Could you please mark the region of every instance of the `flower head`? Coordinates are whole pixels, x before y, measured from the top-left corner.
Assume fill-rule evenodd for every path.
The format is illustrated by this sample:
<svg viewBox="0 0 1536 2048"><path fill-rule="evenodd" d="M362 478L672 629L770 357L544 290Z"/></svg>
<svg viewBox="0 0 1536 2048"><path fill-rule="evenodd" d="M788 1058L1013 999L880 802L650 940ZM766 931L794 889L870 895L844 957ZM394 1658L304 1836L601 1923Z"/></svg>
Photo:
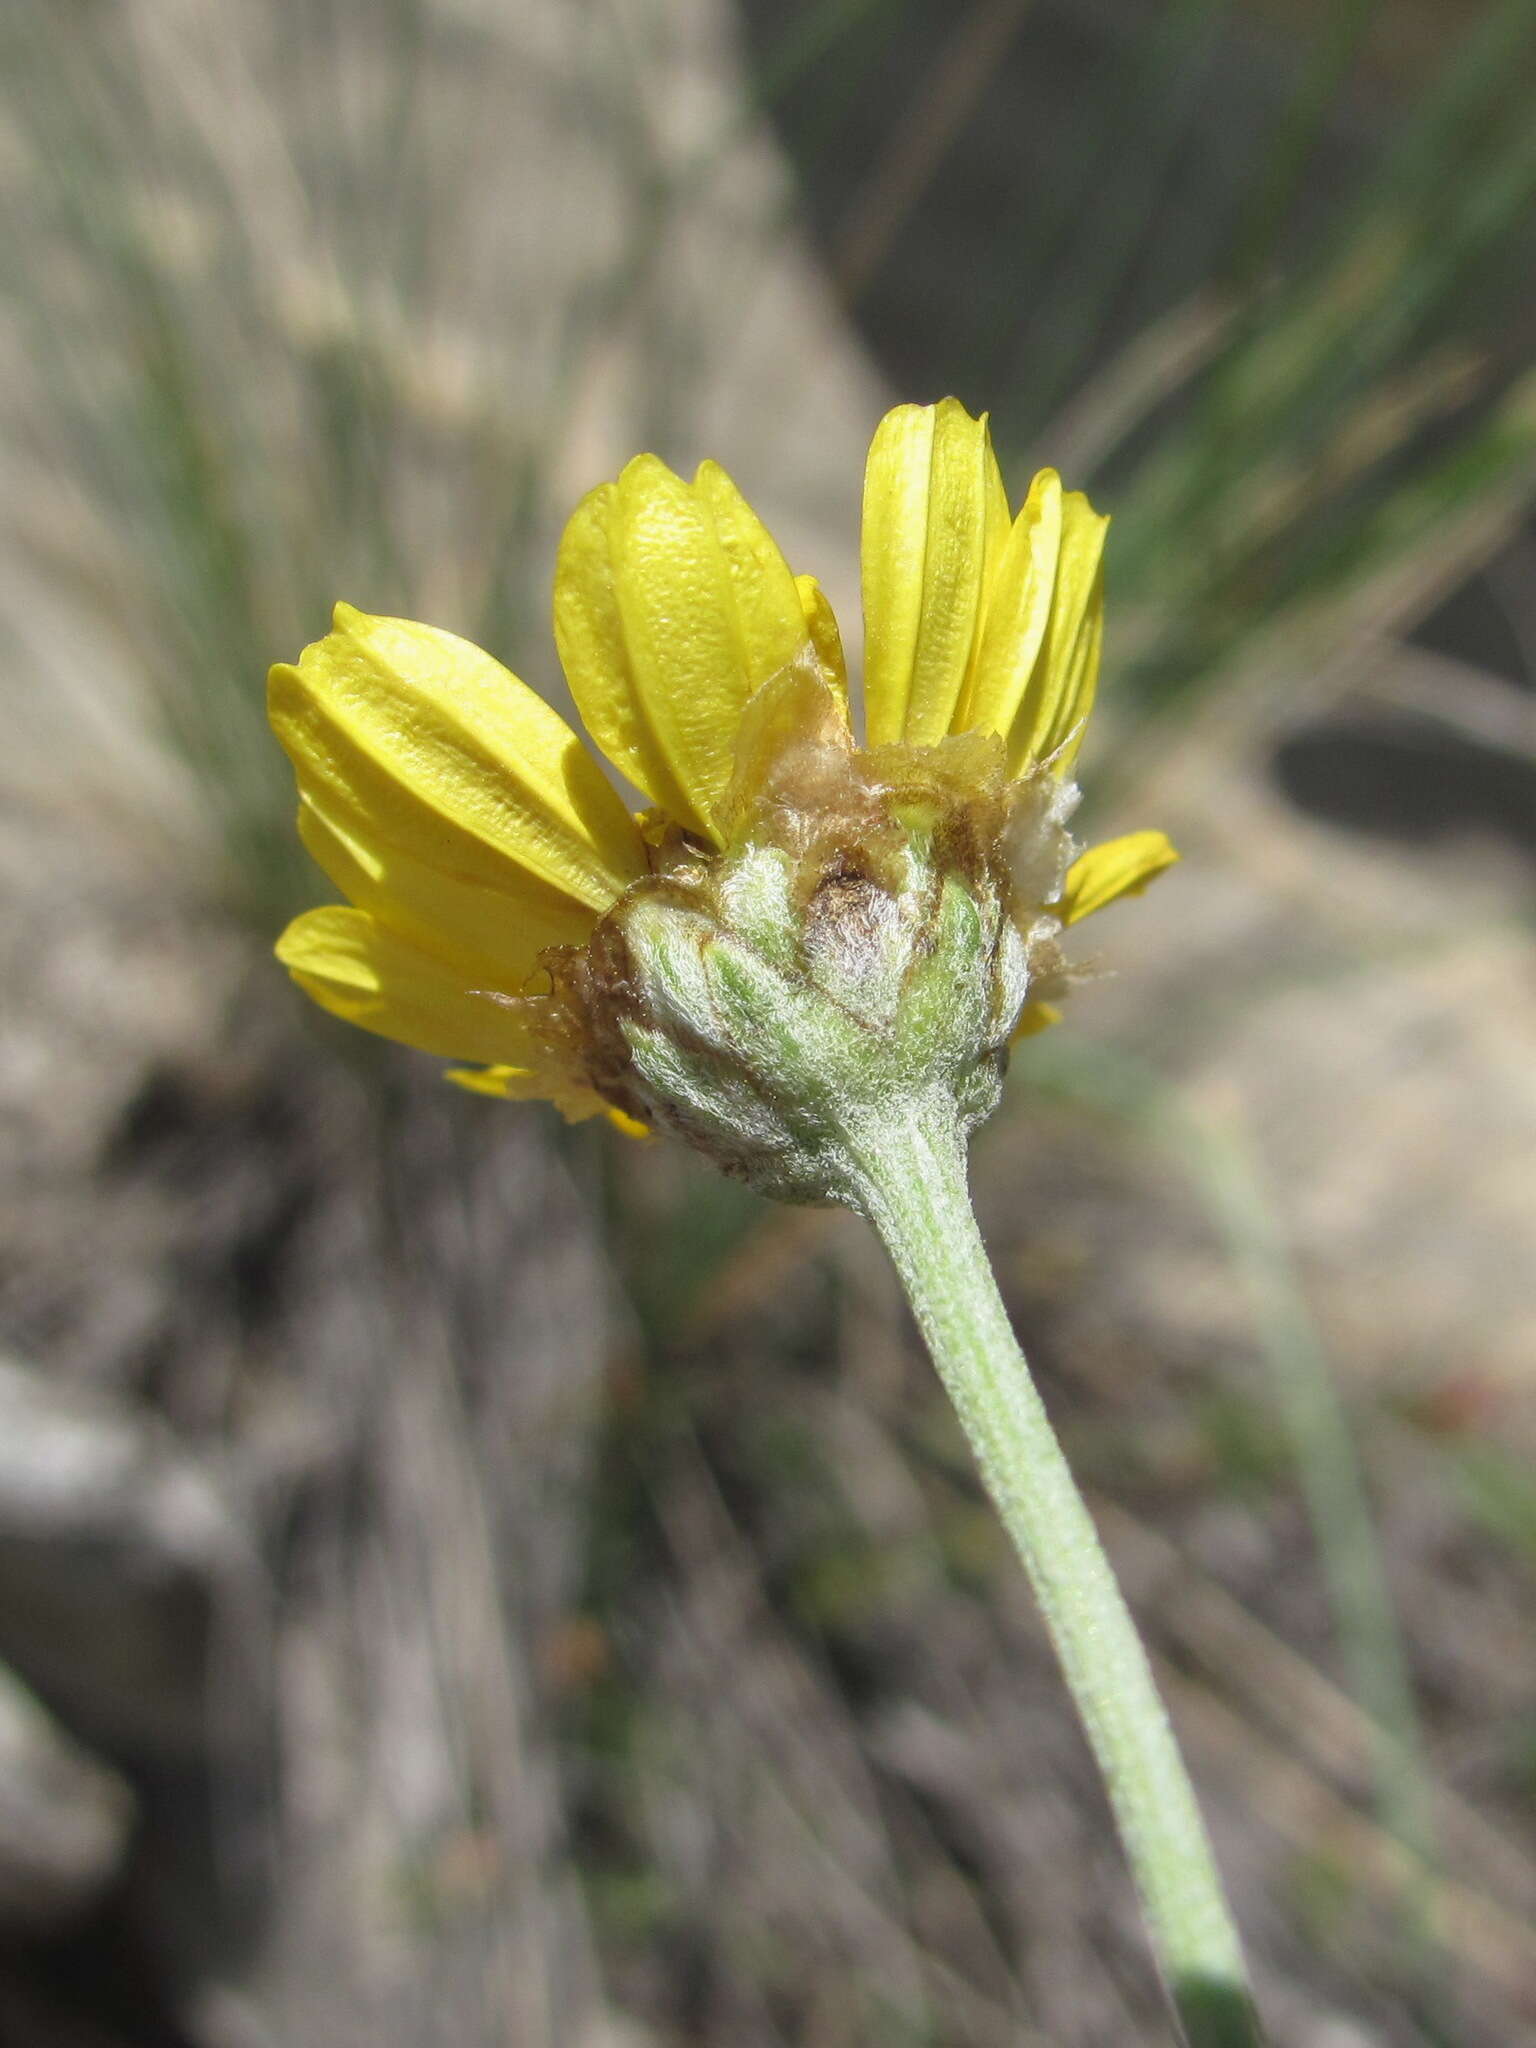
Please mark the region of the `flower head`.
<svg viewBox="0 0 1536 2048"><path fill-rule="evenodd" d="M338 607L332 633L270 676L270 717L298 772L300 835L347 903L306 912L285 931L277 952L301 986L336 1015L459 1064L452 1078L487 1094L550 1097L571 1117L605 1109L626 1125L668 1124L778 1192L818 1192L808 1101L942 1079L975 1117L989 1109L1010 1039L1050 1021L1070 978L1057 944L1063 927L1149 882L1176 857L1163 834L1141 831L1077 855L1066 828L1077 795L1070 776L1097 685L1105 521L1046 469L1012 515L985 423L948 401L890 412L870 448L862 515L866 745L854 736L838 626L815 579L796 574L724 470L706 461L690 483L647 454L583 500L564 531L554 581L555 642L587 734L650 806L634 815L578 737L539 696L485 653L445 631Z"/></svg>

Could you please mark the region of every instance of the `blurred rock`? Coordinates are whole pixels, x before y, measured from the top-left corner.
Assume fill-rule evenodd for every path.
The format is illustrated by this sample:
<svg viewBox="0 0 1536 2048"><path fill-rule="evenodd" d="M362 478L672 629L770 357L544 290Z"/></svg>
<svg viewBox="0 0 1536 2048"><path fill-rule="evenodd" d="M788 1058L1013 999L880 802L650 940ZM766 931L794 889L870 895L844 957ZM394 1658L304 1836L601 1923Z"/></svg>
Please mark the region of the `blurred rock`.
<svg viewBox="0 0 1536 2048"><path fill-rule="evenodd" d="M238 1745L256 1731L261 1686L231 1681L230 1660L250 1652L254 1634L236 1618L250 1611L255 1569L245 1535L212 1479L178 1450L164 1428L116 1398L67 1386L0 1358L0 1650L76 1732L113 1750L171 1759L201 1754L213 1743ZM209 1683L216 1635L220 1676L216 1700Z"/></svg>
<svg viewBox="0 0 1536 2048"><path fill-rule="evenodd" d="M10 1672L0 1665L0 1932L30 1934L47 1932L73 1919L93 1903L122 1866L134 1810L133 1796L122 1778L79 1748Z"/></svg>

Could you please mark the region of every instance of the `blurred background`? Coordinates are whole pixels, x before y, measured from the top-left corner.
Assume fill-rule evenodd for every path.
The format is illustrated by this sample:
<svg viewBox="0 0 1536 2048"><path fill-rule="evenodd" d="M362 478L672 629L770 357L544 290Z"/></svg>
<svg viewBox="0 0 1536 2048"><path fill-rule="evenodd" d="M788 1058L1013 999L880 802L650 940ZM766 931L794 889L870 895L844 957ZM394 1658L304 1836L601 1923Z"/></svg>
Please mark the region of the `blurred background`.
<svg viewBox="0 0 1536 2048"><path fill-rule="evenodd" d="M864 446L887 404L951 393L992 415L1014 497L1046 459L1114 514L1104 709L1083 764L1092 831L1166 825L1187 859L1145 902L1092 930L1107 971L1016 1061L1006 1108L975 1144L977 1202L1018 1327L1149 1640L1233 1889L1276 2042L1291 2048L1513 2048L1536 2041L1536 975L1530 918L1536 837L1536 0L10 0L0 23L0 878L0 2043L5 2048L1112 2048L1170 2041L1103 1801L1024 1586L871 1238L851 1217L763 1206L679 1151L456 1095L427 1061L328 1026L270 960L280 922L326 892L293 837L291 776L262 722L264 668L322 633L335 597L466 632L562 702L547 613L554 540L573 499L638 448L724 461L857 640L857 513Z"/></svg>

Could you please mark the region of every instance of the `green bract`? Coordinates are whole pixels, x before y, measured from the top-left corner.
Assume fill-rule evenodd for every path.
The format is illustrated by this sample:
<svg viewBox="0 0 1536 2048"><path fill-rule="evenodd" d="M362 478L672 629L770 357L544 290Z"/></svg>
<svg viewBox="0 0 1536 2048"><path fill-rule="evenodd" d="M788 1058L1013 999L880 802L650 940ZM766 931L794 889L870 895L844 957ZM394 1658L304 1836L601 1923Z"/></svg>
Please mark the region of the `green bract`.
<svg viewBox="0 0 1536 2048"><path fill-rule="evenodd" d="M623 923L639 1006L621 1022L638 1089L652 1120L686 1137L730 1172L780 1199L854 1201L849 1149L865 1126L894 1114L940 1115L967 1133L998 1104L1008 1042L1029 988L1029 948L996 891L942 873L930 847L913 840L898 887L847 871L824 878L803 908L794 906L792 861L775 847L752 847L718 867L709 907L641 896Z"/></svg>

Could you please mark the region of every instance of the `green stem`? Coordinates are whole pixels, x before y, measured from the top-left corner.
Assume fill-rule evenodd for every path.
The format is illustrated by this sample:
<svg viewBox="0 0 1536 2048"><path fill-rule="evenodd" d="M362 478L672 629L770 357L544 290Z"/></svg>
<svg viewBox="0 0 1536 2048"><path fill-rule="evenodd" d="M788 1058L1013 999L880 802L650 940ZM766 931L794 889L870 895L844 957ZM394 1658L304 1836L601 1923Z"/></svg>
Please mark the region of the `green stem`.
<svg viewBox="0 0 1536 2048"><path fill-rule="evenodd" d="M1013 1333L969 1204L963 1144L951 1111L939 1105L850 1130L845 1151L857 1204L878 1232L894 1262L921 1330L977 1457L985 1483L1025 1565L1106 1784L1161 1970L1191 2048L1253 2048L1263 2040L1249 1996L1241 1950L1188 1777L1137 1633Z"/></svg>

